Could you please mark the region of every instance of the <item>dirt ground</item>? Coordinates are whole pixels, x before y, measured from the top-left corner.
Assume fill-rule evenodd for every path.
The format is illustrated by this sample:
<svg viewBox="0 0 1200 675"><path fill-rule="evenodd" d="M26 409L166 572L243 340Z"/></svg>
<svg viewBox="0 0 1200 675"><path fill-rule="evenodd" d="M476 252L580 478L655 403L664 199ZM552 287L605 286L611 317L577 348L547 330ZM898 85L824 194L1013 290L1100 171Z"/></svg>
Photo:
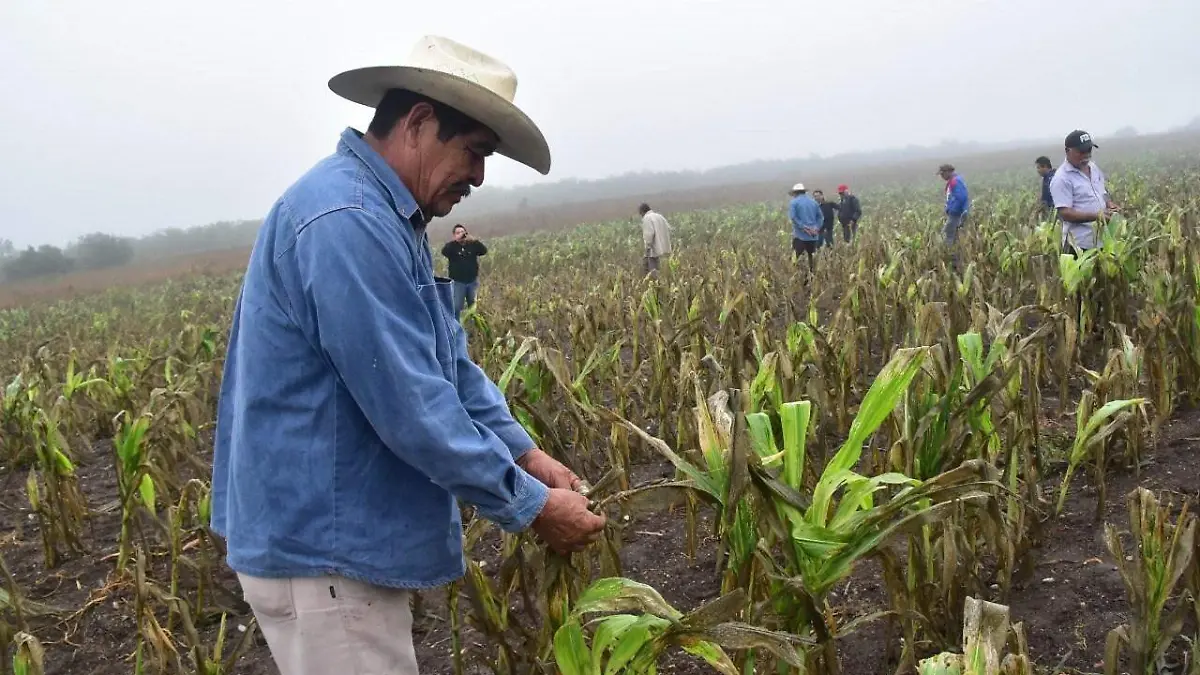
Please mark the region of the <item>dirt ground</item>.
<svg viewBox="0 0 1200 675"><path fill-rule="evenodd" d="M22 479L9 470L0 486L0 550L27 599L76 611L36 631L47 646L47 674L117 675L131 672L136 632L129 592L104 587L115 557L119 514L110 505L116 490L105 444L98 444L99 452L80 461L80 478L93 509L101 509L85 539L91 554L70 559L48 574L43 565L39 534L27 511ZM1087 471L1074 485L1063 518L1046 522L1042 547L1035 551L1036 567L1027 581L1014 587L1011 607L1013 620L1025 622L1032 656L1043 672L1100 672L1106 633L1129 618L1124 588L1104 546L1101 526L1094 521L1096 491L1087 487ZM686 611L718 595L714 540L703 540L695 560L686 557L682 514L663 511L640 517L629 524L621 554L625 576L654 585L675 606ZM1104 520L1122 529L1127 526L1125 495L1137 485L1177 493L1179 499L1199 500L1197 454L1200 450L1200 411L1189 409L1164 426L1156 452L1151 454L1137 477L1130 471L1109 474L1109 497ZM422 673L452 673L449 634L443 592L424 593L425 615L418 618L415 636ZM895 665L886 662L883 626L876 622L841 640L844 673L891 674ZM839 613L847 619L884 608L884 592L877 565L868 561L836 593ZM236 674L277 675L262 638L235 667ZM667 660L659 672L683 674L709 672L682 654ZM639 470L636 482L672 475L669 466L655 464ZM249 616L231 617L230 641L234 640ZM224 581L231 590L237 587L232 575L226 572ZM217 626L200 628L211 642ZM1045 483L1048 494L1058 485L1051 477ZM237 606L237 598L223 598L225 605Z"/></svg>

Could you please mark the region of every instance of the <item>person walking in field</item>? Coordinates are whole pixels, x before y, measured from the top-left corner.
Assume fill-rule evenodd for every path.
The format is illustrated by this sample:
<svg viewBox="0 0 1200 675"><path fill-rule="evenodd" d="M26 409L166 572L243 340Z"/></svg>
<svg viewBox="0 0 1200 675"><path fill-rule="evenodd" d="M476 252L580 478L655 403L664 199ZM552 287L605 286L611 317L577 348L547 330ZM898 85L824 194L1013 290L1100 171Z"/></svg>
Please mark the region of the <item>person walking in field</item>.
<svg viewBox="0 0 1200 675"><path fill-rule="evenodd" d="M642 230L644 246L644 255L645 273L656 277L660 266L660 259L669 256L672 252L670 226L666 218L652 209L648 204L642 203L638 210L642 218Z"/></svg>
<svg viewBox="0 0 1200 675"><path fill-rule="evenodd" d="M818 204L822 214L822 225L820 235L820 246L825 247L832 247L833 243L833 231L837 216L839 206L835 203L827 201L822 190L813 190L813 197Z"/></svg>
<svg viewBox="0 0 1200 675"><path fill-rule="evenodd" d="M509 533L531 529L557 552L576 552L600 536L606 519L590 512L577 475L541 450L513 417L502 393L468 355L465 333L452 315L451 286L435 277L426 227L484 182L485 161L494 151L548 174L551 154L540 130L513 102L517 77L503 63L446 38L426 37L418 43L406 65L350 70L332 78L328 86L341 97L376 108L366 134L347 127L332 155L318 162L282 194L261 225L234 310L218 404L212 483L212 528L226 540L228 556L281 675L416 675L410 591L444 585L465 574L459 499Z"/></svg>
<svg viewBox="0 0 1200 675"><path fill-rule="evenodd" d="M1040 156L1035 161L1035 166L1038 173L1041 178L1041 188L1040 205L1043 213L1054 212L1054 203L1050 187L1051 182L1055 174L1055 170L1049 158L1045 156Z"/></svg>
<svg viewBox="0 0 1200 675"><path fill-rule="evenodd" d="M1098 246L1097 225L1119 211L1119 207L1112 199L1107 189L1104 174L1099 167L1091 161L1092 152L1097 146L1089 133L1076 129L1065 138L1065 159L1055 172L1050 184L1050 190L1054 206L1062 223L1062 242L1063 252L1075 255Z"/></svg>
<svg viewBox="0 0 1200 675"><path fill-rule="evenodd" d="M805 186L801 183L796 183L789 192L792 198L788 209L793 235L792 243L795 263L803 253L807 256L810 275L815 272L815 261L814 254L819 246L823 217L820 207L816 201L807 194Z"/></svg>
<svg viewBox="0 0 1200 675"><path fill-rule="evenodd" d="M479 263L478 258L487 255L488 249L483 243L469 234L464 225L458 223L453 230L453 239L445 244L442 249L442 255L448 259L448 275L453 283L453 303L455 315L459 316L465 307L474 305L478 287Z"/></svg>
<svg viewBox="0 0 1200 675"><path fill-rule="evenodd" d="M842 183L838 188L839 197L838 218L843 228L844 241L849 244L856 235L858 223L862 216L862 210L859 198L852 193L848 185Z"/></svg>
<svg viewBox="0 0 1200 675"><path fill-rule="evenodd" d="M944 228L944 236L946 243L952 245L956 242L958 234L969 212L969 196L966 183L951 164L944 164L939 167L938 174L946 181L945 196L945 212L946 220Z"/></svg>

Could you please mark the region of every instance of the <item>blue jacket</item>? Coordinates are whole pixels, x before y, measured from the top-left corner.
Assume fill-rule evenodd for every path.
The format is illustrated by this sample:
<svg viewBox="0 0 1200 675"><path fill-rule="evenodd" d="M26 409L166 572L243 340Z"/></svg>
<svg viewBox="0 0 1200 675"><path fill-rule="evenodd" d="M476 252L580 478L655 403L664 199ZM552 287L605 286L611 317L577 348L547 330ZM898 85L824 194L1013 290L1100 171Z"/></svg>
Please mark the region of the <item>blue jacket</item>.
<svg viewBox="0 0 1200 675"><path fill-rule="evenodd" d="M967 186L961 176L956 173L947 181L946 188L946 200L945 213L954 216L965 214L969 211L969 199Z"/></svg>
<svg viewBox="0 0 1200 675"><path fill-rule="evenodd" d="M218 407L213 473L212 527L228 540L228 564L239 573L264 577L318 576L329 572L387 587L416 588L440 586L464 574L459 497L510 533L527 528L545 503L549 490L514 462L535 443L512 417L502 394L468 356L465 335L452 310L450 281L435 278L422 213L399 178L353 129L344 131L335 154L321 161L287 190L270 211L258 235L235 308Z"/></svg>
<svg viewBox="0 0 1200 675"><path fill-rule="evenodd" d="M793 237L805 241L814 241L819 240L820 236L819 232L823 225L824 218L819 205L814 199L806 194L801 194L793 198L789 205L789 214L793 227ZM817 229L817 234L810 234L804 231L805 226Z"/></svg>

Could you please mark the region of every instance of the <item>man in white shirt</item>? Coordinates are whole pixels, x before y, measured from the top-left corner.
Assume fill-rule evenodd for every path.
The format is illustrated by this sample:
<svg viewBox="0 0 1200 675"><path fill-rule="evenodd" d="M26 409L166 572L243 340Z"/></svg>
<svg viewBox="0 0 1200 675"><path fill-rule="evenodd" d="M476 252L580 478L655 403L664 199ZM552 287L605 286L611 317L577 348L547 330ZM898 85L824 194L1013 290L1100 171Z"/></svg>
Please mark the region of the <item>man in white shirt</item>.
<svg viewBox="0 0 1200 675"><path fill-rule="evenodd" d="M1105 184L1105 176L1099 167L1091 161L1092 150L1097 147L1088 133L1080 129L1070 133L1065 140L1066 158L1056 172L1049 186L1054 205L1062 222L1062 241L1063 251L1076 256L1083 251L1097 247L1099 239L1095 227L1096 223L1102 222L1120 209L1111 198Z"/></svg>
<svg viewBox="0 0 1200 675"><path fill-rule="evenodd" d="M639 212L642 217L642 228L644 247L645 272L656 277L660 264L660 258L668 256L672 253L670 226L664 216L652 210L648 204L644 203L639 206Z"/></svg>

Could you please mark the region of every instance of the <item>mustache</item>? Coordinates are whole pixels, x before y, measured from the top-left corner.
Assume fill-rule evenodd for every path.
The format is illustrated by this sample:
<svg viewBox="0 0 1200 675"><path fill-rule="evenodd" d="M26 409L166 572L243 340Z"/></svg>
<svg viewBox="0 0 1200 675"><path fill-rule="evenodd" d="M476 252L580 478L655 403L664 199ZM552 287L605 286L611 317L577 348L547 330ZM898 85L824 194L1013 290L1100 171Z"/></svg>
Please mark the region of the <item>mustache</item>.
<svg viewBox="0 0 1200 675"><path fill-rule="evenodd" d="M466 198L470 196L472 192L472 186L466 182L454 183L450 188L450 192L458 193L462 198Z"/></svg>

